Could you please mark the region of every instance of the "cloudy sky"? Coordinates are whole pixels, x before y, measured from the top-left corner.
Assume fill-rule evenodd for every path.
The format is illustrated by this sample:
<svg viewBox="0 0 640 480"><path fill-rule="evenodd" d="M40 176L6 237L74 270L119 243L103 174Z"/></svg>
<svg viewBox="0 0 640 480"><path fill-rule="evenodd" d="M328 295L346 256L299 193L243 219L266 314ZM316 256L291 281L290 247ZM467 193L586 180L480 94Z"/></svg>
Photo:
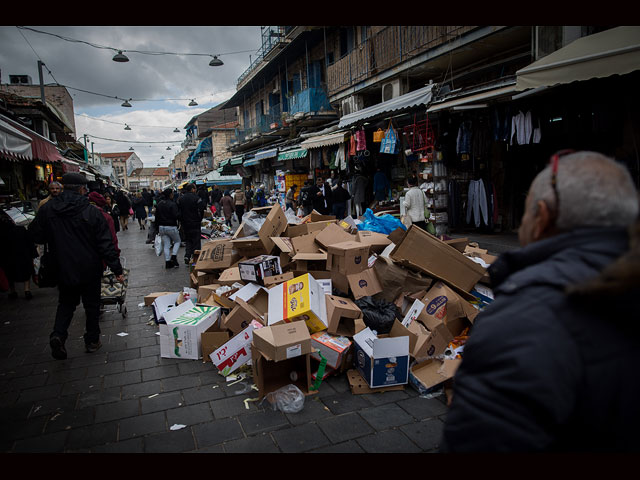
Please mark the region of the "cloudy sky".
<svg viewBox="0 0 640 480"><path fill-rule="evenodd" d="M260 26L20 26L0 26L0 83L9 83L9 75L29 75L35 85L39 82L38 59L46 65L43 71L45 84L60 84L66 86L74 101L76 136L89 135L95 152L114 152L134 150L147 166L167 165L178 151L185 136L184 126L195 116L230 98L235 91L238 77L249 67L251 59L255 59L261 43ZM110 48L123 50L130 62L120 63L111 60L116 52ZM224 62L223 66L211 67L209 55L217 55ZM122 107L123 100L130 100L132 108ZM197 102L198 106L188 107L191 98ZM181 133L172 132L177 127ZM124 130L126 124L131 130Z"/></svg>

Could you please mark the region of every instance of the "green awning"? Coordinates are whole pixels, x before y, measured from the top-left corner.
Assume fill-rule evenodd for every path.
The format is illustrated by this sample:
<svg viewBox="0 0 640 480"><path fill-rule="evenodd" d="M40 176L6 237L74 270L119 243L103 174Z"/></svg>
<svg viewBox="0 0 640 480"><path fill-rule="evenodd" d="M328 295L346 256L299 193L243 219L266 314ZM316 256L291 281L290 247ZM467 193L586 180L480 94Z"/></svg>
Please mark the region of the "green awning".
<svg viewBox="0 0 640 480"><path fill-rule="evenodd" d="M233 165L242 165L243 161L243 156L235 156L237 157L232 157L230 160L230 164Z"/></svg>
<svg viewBox="0 0 640 480"><path fill-rule="evenodd" d="M224 159L226 160L222 160L219 164L220 169L222 167L223 167L229 163L230 159Z"/></svg>
<svg viewBox="0 0 640 480"><path fill-rule="evenodd" d="M306 156L308 151L308 150L303 148L299 148L299 149L290 150L288 151L282 152L278 154L278 161L292 159L302 158Z"/></svg>

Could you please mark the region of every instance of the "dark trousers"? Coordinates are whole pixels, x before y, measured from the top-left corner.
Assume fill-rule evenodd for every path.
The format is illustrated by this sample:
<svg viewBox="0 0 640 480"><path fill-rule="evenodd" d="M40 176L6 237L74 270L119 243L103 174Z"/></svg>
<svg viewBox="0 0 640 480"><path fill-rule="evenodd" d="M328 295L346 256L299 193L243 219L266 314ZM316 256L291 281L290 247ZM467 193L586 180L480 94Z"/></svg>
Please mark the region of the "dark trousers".
<svg viewBox="0 0 640 480"><path fill-rule="evenodd" d="M243 205L236 205L235 209L237 217L238 217L238 222L240 223L242 222L242 218L244 214L245 210L245 206Z"/></svg>
<svg viewBox="0 0 640 480"><path fill-rule="evenodd" d="M417 226L425 231L427 231L427 225L426 221L422 221L418 222L413 222L412 224Z"/></svg>
<svg viewBox="0 0 640 480"><path fill-rule="evenodd" d="M75 311L81 300L86 314L86 331L84 335L84 340L86 344L98 342L100 335L99 321L100 309L101 277L86 282L81 285L71 287L69 286L59 285L59 300L55 318L54 329L49 337L60 337L64 344L68 336L68 329L70 325Z"/></svg>
<svg viewBox="0 0 640 480"><path fill-rule="evenodd" d="M334 203L332 207L332 214L337 217L336 218L340 220L344 218L345 216L346 208L346 204L344 203Z"/></svg>
<svg viewBox="0 0 640 480"><path fill-rule="evenodd" d="M201 226L192 227L188 227L184 226L185 250L185 258L191 258L196 250L201 250Z"/></svg>

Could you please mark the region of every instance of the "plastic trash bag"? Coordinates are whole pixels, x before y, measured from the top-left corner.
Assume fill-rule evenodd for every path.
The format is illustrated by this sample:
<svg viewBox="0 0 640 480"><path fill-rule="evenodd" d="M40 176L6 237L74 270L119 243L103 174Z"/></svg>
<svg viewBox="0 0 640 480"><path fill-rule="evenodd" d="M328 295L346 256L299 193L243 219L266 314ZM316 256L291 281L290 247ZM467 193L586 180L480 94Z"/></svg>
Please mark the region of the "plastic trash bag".
<svg viewBox="0 0 640 480"><path fill-rule="evenodd" d="M387 235L389 234L398 228L401 228L406 231L407 229L405 225L400 220L389 214L385 214L378 217L374 215L371 209L367 208L363 216L365 218L361 223L357 224L357 229L371 231L381 233Z"/></svg>
<svg viewBox="0 0 640 480"><path fill-rule="evenodd" d="M291 208L288 208L285 212L288 224L292 224L297 225L301 223L302 223L302 219L297 216L295 211Z"/></svg>
<svg viewBox="0 0 640 480"><path fill-rule="evenodd" d="M259 214L253 211L249 211L243 215L242 219L243 227L243 231L244 237L257 236L261 228L266 221L267 215Z"/></svg>
<svg viewBox="0 0 640 480"><path fill-rule="evenodd" d="M396 305L381 299L375 299L371 296L367 296L355 301L356 305L360 308L363 314L363 320L366 326L378 334L384 334L389 333L396 318L401 319L400 313Z"/></svg>
<svg viewBox="0 0 640 480"><path fill-rule="evenodd" d="M304 394L298 387L292 384L289 384L273 392L268 393L263 400L266 399L270 402L274 411L279 410L285 413L296 413L302 410L304 405Z"/></svg>
<svg viewBox="0 0 640 480"><path fill-rule="evenodd" d="M162 238L158 233L155 237L154 242L154 246L157 257L161 255L163 251Z"/></svg>

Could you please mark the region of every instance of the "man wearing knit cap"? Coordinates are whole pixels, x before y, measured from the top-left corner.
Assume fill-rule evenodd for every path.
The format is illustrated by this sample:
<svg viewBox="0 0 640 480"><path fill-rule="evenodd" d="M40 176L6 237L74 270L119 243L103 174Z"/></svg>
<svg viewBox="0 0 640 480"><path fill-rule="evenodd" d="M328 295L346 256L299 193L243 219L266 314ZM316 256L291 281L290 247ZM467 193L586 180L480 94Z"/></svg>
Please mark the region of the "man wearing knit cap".
<svg viewBox="0 0 640 480"><path fill-rule="evenodd" d="M65 345L68 335L68 329L77 305L82 301L86 314L86 331L84 335L84 341L87 353L92 353L101 347L99 322L101 278L103 271L103 261L114 273L118 281L124 282L123 272L108 224L100 210L91 205L86 195L88 191L85 177L77 173L68 173L62 176L63 192L42 206L29 228L37 244L48 244L53 259L51 267L56 271L59 294L59 300L53 330L50 336L50 343L53 358L63 360L68 357Z"/></svg>

